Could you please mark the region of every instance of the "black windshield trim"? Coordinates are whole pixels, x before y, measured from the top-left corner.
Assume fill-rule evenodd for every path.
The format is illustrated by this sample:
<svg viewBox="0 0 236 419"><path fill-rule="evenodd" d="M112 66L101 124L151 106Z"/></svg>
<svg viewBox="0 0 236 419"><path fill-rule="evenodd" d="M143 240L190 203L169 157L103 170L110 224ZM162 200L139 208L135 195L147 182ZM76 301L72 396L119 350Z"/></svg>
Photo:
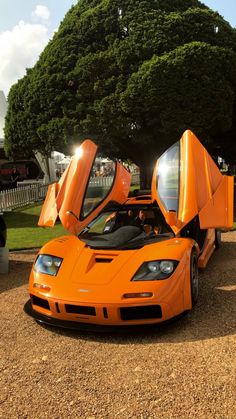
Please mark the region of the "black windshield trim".
<svg viewBox="0 0 236 419"><path fill-rule="evenodd" d="M154 244L162 241L169 240L169 239L174 237L174 234L170 232L171 233L165 233L158 235L154 237L145 237L142 239L134 240L129 243L131 244L126 244L122 246L113 246L97 245L99 246L89 244L86 240L87 239L80 238L80 240L84 242L88 248L102 250L100 249L109 250L107 249L114 250L131 250L143 248L145 246Z"/></svg>

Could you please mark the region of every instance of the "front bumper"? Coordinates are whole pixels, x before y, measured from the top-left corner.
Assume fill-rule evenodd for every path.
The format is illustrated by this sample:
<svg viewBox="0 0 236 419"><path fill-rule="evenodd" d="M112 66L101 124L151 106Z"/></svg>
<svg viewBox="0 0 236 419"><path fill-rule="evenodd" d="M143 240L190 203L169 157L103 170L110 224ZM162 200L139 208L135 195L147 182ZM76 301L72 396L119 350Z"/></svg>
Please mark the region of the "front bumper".
<svg viewBox="0 0 236 419"><path fill-rule="evenodd" d="M38 323L43 324L54 327L80 331L102 333L137 333L141 333L146 332L153 331L169 324L173 321L177 320L187 313L188 311L182 313L167 320L162 320L161 322L149 323L133 324L111 325L99 324L82 322L78 321L66 320L61 319L52 317L34 310L30 298L24 306L25 313L35 319Z"/></svg>
<svg viewBox="0 0 236 419"><path fill-rule="evenodd" d="M137 299L132 301L102 304L100 303L89 303L56 299L38 293L30 294L32 306L32 309L36 312L58 320L69 321L74 321L80 323L107 325L118 326L140 324L158 323L174 316L170 306L163 302L161 304L152 298L144 299Z"/></svg>

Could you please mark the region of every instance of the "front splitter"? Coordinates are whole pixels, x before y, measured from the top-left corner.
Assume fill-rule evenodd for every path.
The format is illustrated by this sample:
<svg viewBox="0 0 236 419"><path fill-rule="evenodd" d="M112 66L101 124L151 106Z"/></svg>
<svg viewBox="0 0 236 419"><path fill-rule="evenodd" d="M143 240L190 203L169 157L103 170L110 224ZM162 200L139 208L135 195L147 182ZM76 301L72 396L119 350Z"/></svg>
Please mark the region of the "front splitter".
<svg viewBox="0 0 236 419"><path fill-rule="evenodd" d="M185 312L169 320L164 321L156 323L149 324L127 325L118 326L116 325L102 325L63 320L57 319L40 313L34 310L32 306L31 300L29 299L24 306L25 313L35 319L38 323L48 325L54 327L62 328L72 330L101 333L144 333L157 330L162 328L186 314Z"/></svg>

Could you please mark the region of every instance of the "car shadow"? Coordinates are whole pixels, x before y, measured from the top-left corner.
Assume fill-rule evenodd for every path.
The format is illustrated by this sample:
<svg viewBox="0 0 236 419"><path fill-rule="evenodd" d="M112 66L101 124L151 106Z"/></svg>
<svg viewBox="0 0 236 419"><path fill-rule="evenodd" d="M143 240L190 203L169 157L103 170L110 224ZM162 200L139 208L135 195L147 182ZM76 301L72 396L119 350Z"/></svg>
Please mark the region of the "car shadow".
<svg viewBox="0 0 236 419"><path fill-rule="evenodd" d="M33 251L25 250L26 251L15 252L9 255L9 274L0 274L0 294L11 289L17 288L23 285L28 283L29 277L33 262L37 252L34 249Z"/></svg>
<svg viewBox="0 0 236 419"><path fill-rule="evenodd" d="M7 228L21 228L37 226L39 218L39 216L37 215L24 213L19 208L18 212L16 209L14 212L4 213L4 219L7 226Z"/></svg>
<svg viewBox="0 0 236 419"><path fill-rule="evenodd" d="M192 311L185 315L171 321L150 327L141 327L137 329L119 332L110 332L98 333L95 331L90 332L72 331L65 329L60 329L48 326L43 326L47 329L55 333L76 339L80 339L105 342L109 344L112 343L126 344L135 343L144 344L168 342L173 343L198 341L236 334L236 242L223 242L220 250L214 253L206 269L199 273L199 299L197 304Z"/></svg>

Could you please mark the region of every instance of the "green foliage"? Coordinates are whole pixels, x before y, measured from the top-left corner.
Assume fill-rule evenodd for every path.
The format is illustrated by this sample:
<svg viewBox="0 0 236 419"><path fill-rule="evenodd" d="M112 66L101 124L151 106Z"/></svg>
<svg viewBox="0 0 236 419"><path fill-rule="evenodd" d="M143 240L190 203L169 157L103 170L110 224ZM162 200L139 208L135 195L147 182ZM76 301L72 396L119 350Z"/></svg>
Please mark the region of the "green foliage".
<svg viewBox="0 0 236 419"><path fill-rule="evenodd" d="M179 138L185 129L190 128L201 137L214 137L217 133L230 130L232 122L232 113L234 102L234 91L233 86L236 79L236 54L229 49L212 46L206 43L192 42L161 56L154 57L143 65L139 70L131 76L126 90L123 94L122 102L125 113L131 113L135 118L136 124L134 136L138 135L144 122L150 132L163 139L163 146L169 145Z"/></svg>
<svg viewBox="0 0 236 419"><path fill-rule="evenodd" d="M236 31L219 15L197 0L80 0L67 14L58 31L45 49L34 68L10 90L6 127L6 149L9 154L18 155L26 150L38 150L45 154L54 149L62 150L85 137L92 137L107 152L121 158L130 158L140 165L151 164L157 155L171 143L177 140L186 128L191 128L212 150L216 144L221 148L221 154L227 153L236 133L235 102L236 78Z"/></svg>

